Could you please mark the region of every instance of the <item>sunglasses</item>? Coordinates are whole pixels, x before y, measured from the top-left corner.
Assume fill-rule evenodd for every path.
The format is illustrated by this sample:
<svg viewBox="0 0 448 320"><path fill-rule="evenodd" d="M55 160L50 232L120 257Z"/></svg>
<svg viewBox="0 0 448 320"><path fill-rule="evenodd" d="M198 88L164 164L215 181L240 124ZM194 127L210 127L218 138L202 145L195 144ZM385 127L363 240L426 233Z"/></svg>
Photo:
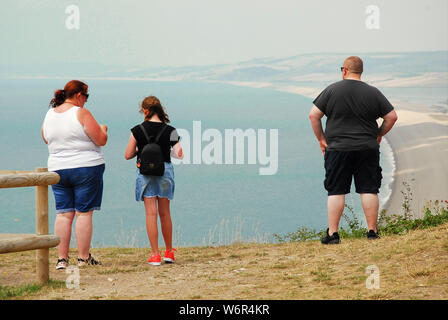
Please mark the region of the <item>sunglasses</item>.
<svg viewBox="0 0 448 320"><path fill-rule="evenodd" d="M87 94L83 93L81 94L84 95L86 99L86 102L89 96L88 92Z"/></svg>
<svg viewBox="0 0 448 320"><path fill-rule="evenodd" d="M345 67L340 67L341 72L343 72L344 68L345 69L349 70Z"/></svg>

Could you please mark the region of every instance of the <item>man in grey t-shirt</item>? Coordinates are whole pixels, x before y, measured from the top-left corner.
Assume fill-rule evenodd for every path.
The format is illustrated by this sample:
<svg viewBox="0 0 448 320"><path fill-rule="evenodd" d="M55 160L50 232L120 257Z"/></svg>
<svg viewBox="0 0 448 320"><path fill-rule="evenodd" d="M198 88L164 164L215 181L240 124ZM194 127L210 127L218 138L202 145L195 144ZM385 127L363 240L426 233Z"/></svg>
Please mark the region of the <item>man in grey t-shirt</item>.
<svg viewBox="0 0 448 320"><path fill-rule="evenodd" d="M349 193L352 179L354 178L356 190L361 196L361 202L366 218L368 228L367 239L373 239L378 238L377 227L378 211L379 207L378 194L382 177L379 161L379 144L382 138L392 127L397 120L397 116L392 105L378 89L361 81L361 75L363 71L363 62L359 57L351 56L346 59L341 70L343 80L333 83L320 93L315 100L309 116L313 130L318 140L324 158L326 171L324 185L328 193L328 215L329 227L326 235L322 240L323 244L339 243L340 241L337 231L345 203L345 194ZM327 118L325 132L323 132L321 119L325 114ZM383 118L383 122L379 129L376 121L379 117Z"/></svg>

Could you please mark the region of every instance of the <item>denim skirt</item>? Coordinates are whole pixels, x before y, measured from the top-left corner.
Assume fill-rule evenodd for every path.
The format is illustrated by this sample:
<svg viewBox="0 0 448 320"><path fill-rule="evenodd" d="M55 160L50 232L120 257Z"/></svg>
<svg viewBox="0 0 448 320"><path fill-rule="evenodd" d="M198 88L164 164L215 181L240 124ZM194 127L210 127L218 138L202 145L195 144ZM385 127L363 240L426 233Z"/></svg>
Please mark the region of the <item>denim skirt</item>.
<svg viewBox="0 0 448 320"><path fill-rule="evenodd" d="M136 186L135 193L136 201L143 201L143 197L154 197L167 198L171 201L173 199L175 186L174 179L174 171L173 164L168 162L164 162L165 166L164 176L155 176L143 175L139 173L139 168L137 168Z"/></svg>

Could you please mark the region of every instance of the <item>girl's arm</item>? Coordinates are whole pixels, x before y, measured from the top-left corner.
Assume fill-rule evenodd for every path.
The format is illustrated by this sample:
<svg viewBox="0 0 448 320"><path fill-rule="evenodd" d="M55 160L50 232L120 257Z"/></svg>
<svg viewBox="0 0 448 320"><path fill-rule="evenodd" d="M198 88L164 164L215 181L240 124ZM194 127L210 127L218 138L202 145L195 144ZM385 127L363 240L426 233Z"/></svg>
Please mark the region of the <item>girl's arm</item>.
<svg viewBox="0 0 448 320"><path fill-rule="evenodd" d="M137 142L132 133L133 132L131 132L128 144L126 148L125 155L125 159L128 160L129 160L135 157L137 153Z"/></svg>
<svg viewBox="0 0 448 320"><path fill-rule="evenodd" d="M183 151L179 141L173 147L171 152L171 156L178 159L183 159Z"/></svg>

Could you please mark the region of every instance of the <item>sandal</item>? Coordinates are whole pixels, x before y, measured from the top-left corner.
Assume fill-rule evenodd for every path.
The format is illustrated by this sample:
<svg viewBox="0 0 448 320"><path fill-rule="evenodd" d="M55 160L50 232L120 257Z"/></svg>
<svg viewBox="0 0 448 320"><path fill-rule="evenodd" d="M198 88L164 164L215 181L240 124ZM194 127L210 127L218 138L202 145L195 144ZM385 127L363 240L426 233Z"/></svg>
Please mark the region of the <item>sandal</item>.
<svg viewBox="0 0 448 320"><path fill-rule="evenodd" d="M93 258L89 252L89 257L88 259L84 259L78 258L78 267L88 265L101 265L101 262L98 261Z"/></svg>

